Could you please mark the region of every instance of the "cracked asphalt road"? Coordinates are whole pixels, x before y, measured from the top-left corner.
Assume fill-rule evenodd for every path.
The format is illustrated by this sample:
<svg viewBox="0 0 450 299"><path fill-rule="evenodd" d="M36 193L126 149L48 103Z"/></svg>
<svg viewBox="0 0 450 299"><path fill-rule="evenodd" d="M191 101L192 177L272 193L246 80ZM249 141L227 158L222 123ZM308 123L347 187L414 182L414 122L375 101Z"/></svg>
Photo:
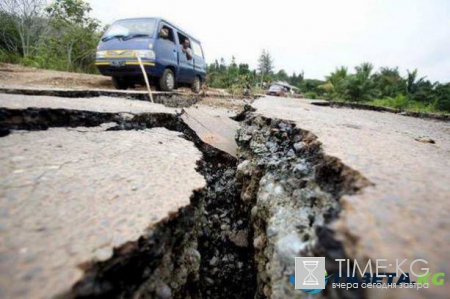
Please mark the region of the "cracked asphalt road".
<svg viewBox="0 0 450 299"><path fill-rule="evenodd" d="M136 131L105 131L105 127L88 128L60 128L34 132L17 131L6 137L0 139L0 235L0 298L50 298L69 290L73 284L81 278L83 273L79 265L93 260L102 261L111 257L113 248L135 240L144 235L148 228L166 218L180 208L189 204L193 190L205 187L204 177L196 171L196 163L202 155L192 143L180 137L178 133L159 128Z"/></svg>
<svg viewBox="0 0 450 299"><path fill-rule="evenodd" d="M147 113L165 113L173 115L181 112L181 108L168 108L161 104L153 104L149 102L134 100L128 100L123 98L105 97L104 96L92 98L69 98L46 96L37 96L5 94L0 93L0 107L15 109L24 109L32 107L41 108L84 110L99 112L126 113L132 114ZM211 107L204 105L196 105L189 108L183 108L187 112L182 115L182 119L195 131L203 141L212 145L234 156L236 155L236 150L237 146L234 137L238 123L230 119L235 113L227 109L219 107Z"/></svg>
<svg viewBox="0 0 450 299"><path fill-rule="evenodd" d="M0 297L37 298L48 298L68 290L82 275L79 265L92 260L104 260L110 257L112 248L125 242L135 240L153 225L188 203L193 191L204 186L204 179L195 169L201 154L192 143L180 137L178 133L159 128L136 131L105 131L108 124L99 127L87 128L52 128L46 131L16 131L0 140L0 284ZM343 211L334 227L349 257L364 263L366 259L426 259L432 272L449 272L447 246L450 239L450 185L450 123L420 119L387 113L316 106L305 100L266 97L255 102L256 112L266 117L292 120L301 128L317 135L327 154L338 158L370 180L375 185L365 188L361 193L343 198ZM108 97L86 98L65 98L0 94L0 106L12 109L25 109L29 107L69 109L132 114L147 113L163 113L174 115L182 110L146 102ZM233 155L237 152L234 135L238 123L229 119L231 113L225 109L197 105L185 109L182 119L205 141ZM367 291L370 298L418 298L422 297L445 298L450 290L447 284L441 287L418 291L400 290L395 294L374 289Z"/></svg>
<svg viewBox="0 0 450 299"><path fill-rule="evenodd" d="M403 268L409 269L409 263L416 259L426 259L431 273L450 272L448 249L450 237L450 122L420 119L388 113L340 108L322 107L311 105L311 101L283 98L266 97L255 101L252 106L257 109L256 113L267 117L294 121L299 128L312 132L323 145L326 154L341 159L346 165L358 171L374 184L356 195L344 197L342 201L344 210L335 226L349 258L357 258L360 264L366 264L366 259L387 259L391 261L408 259ZM450 287L448 283L442 287L436 286L419 291L404 289L398 291L397 296L391 292L368 288L371 298L447 298ZM414 269L418 273L423 264L417 263ZM388 267L386 271L395 272L395 267ZM435 143L428 143L431 138Z"/></svg>
<svg viewBox="0 0 450 299"><path fill-rule="evenodd" d="M0 140L0 235L0 298L50 298L68 291L83 275L80 265L93 261L103 261L111 257L113 248L136 240L155 224L167 218L189 203L194 190L204 187L204 178L196 170L201 154L194 144L181 137L181 133L159 128L136 131L105 131L115 123L97 127L53 128L43 131L15 131ZM143 113L176 115L182 110L142 101L111 97L77 98L0 94L0 107L12 109L43 108L119 113L132 116ZM202 105L186 109L181 118L197 132L201 139L234 155L236 150L234 135L237 124L228 117L232 115L225 109L215 109Z"/></svg>

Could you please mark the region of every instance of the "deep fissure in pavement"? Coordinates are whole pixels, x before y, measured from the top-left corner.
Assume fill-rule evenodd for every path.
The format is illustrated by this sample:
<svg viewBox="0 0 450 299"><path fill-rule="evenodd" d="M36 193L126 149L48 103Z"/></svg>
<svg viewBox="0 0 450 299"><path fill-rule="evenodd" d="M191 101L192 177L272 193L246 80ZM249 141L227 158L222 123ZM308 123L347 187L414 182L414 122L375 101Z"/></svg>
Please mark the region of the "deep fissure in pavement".
<svg viewBox="0 0 450 299"><path fill-rule="evenodd" d="M330 224L338 218L341 208L339 201L342 196L358 192L371 183L360 174L344 165L338 159L324 155L320 142L315 135L295 127L294 123L252 115L251 108L238 117L242 124L237 134L239 149L237 160L229 155L202 142L196 134L177 115L165 114L140 114L102 113L56 109L33 109L24 110L0 109L0 130L6 135L12 130L44 130L50 127L98 126L103 123L117 123L110 130L132 130L162 127L183 133L184 137L193 142L204 155L198 166L198 170L206 179L207 187L194 193L191 199L191 204L157 225L150 230L136 242L131 242L115 249L113 257L107 261L83 265L85 275L68 294L61 294L61 298L73 297L84 298L266 298L296 298L304 296L302 292L294 289L288 278L294 272L294 256L325 256L327 260L327 270L332 273L338 272L330 261L346 256L341 244L336 238ZM334 289L328 288L321 294L328 298L360 298L365 295L357 291L339 293Z"/></svg>
<svg viewBox="0 0 450 299"><path fill-rule="evenodd" d="M354 194L371 183L359 173L346 166L338 159L325 155L316 135L296 127L295 123L283 120L266 118L258 115L246 114L237 133L239 165L237 171L237 178L241 185L241 200L252 203L251 220L253 228L255 259L257 267L257 289L256 298L300 298L306 294L294 289L288 278L295 272L295 256L313 257L318 256L326 257L327 271L331 273L339 273L334 258L347 258L342 245L337 239L330 225L337 219L341 210L340 198L345 195ZM329 298L363 298L364 294L359 290L341 292L337 289L328 288L318 296Z"/></svg>

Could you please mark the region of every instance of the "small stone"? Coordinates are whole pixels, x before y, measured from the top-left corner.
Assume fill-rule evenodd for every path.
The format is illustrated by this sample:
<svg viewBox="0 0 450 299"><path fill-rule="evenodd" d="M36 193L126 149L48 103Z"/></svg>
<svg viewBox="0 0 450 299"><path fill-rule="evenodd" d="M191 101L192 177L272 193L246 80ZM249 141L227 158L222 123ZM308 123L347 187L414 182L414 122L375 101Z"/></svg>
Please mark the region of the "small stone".
<svg viewBox="0 0 450 299"><path fill-rule="evenodd" d="M308 170L307 166L303 163L299 163L297 164L293 167L293 169L294 173L305 174L309 171Z"/></svg>
<svg viewBox="0 0 450 299"><path fill-rule="evenodd" d="M279 256L283 264L287 266L294 266L295 257L303 250L306 245L300 238L297 234L290 234L277 241L275 245L275 250Z"/></svg>
<svg viewBox="0 0 450 299"><path fill-rule="evenodd" d="M306 145L302 142L297 142L299 143L295 143L293 146L296 152L297 152L301 151L304 147Z"/></svg>
<svg viewBox="0 0 450 299"><path fill-rule="evenodd" d="M265 285L263 290L264 294L266 297L267 298L271 297L270 294L271 296L271 291L269 287L267 286L269 285Z"/></svg>
<svg viewBox="0 0 450 299"><path fill-rule="evenodd" d="M216 266L218 263L219 259L215 256L210 260L209 264L212 266Z"/></svg>
<svg viewBox="0 0 450 299"><path fill-rule="evenodd" d="M265 235L262 235L258 236L258 237L254 239L253 244L254 248L257 249L261 249L263 248L266 241L266 237Z"/></svg>
<svg viewBox="0 0 450 299"><path fill-rule="evenodd" d="M254 217L257 215L258 211L258 209L256 205L251 209L251 216Z"/></svg>
<svg viewBox="0 0 450 299"><path fill-rule="evenodd" d="M156 292L156 297L159 299L167 299L172 298L172 294L171 289L168 285L164 284L158 288Z"/></svg>
<svg viewBox="0 0 450 299"><path fill-rule="evenodd" d="M294 157L295 155L295 153L292 149L288 151L287 154L288 157Z"/></svg>
<svg viewBox="0 0 450 299"><path fill-rule="evenodd" d="M104 261L112 257L113 253L111 248L105 247L106 248L101 248L96 250L94 253L96 260L100 261Z"/></svg>
<svg viewBox="0 0 450 299"><path fill-rule="evenodd" d="M278 234L278 230L273 226L269 226L267 229L267 235L268 237L272 237Z"/></svg>
<svg viewBox="0 0 450 299"><path fill-rule="evenodd" d="M188 250L186 255L186 259L189 263L194 265L199 264L200 264L201 256L200 252L193 248L192 248Z"/></svg>

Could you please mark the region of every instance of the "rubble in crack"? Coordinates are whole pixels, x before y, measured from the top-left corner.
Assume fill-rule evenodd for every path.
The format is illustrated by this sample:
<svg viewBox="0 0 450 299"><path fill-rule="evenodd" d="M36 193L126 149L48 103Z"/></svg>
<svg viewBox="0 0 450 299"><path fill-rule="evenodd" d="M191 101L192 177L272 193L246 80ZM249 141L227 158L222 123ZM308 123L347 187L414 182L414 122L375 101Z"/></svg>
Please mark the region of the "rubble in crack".
<svg viewBox="0 0 450 299"><path fill-rule="evenodd" d="M256 298L303 298L305 293L294 289L288 278L294 272L295 256L321 256L337 258L345 255L338 241L333 239L333 233L329 226L338 216L341 209L339 199L343 194L351 194L370 184L363 176L342 164L339 160L324 155L317 137L309 132L296 128L295 124L285 121L249 115L242 123L237 135L239 164L237 170L237 178L242 186L241 193L241 200L251 207L251 219L253 227L253 242L257 272L257 291ZM320 294L326 298L360 296L351 292L344 294L331 294L335 290L328 289Z"/></svg>
<svg viewBox="0 0 450 299"><path fill-rule="evenodd" d="M256 288L256 279L254 270L253 253L251 242L251 234L249 218L250 212L249 208L240 201L235 177L236 173L236 159L214 150L211 157L207 153L204 160L200 162L200 171L204 176L207 182L207 187L199 193L202 199L202 208L198 210L200 214L198 224L199 228L198 237L198 249L201 255L200 280L196 287L202 295L198 298L252 298Z"/></svg>

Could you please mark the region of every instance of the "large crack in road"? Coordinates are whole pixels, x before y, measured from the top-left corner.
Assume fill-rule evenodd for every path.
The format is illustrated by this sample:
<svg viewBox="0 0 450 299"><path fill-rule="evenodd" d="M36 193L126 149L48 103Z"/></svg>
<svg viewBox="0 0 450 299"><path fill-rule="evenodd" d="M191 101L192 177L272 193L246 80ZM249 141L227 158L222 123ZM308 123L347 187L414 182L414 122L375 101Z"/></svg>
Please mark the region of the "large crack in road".
<svg viewBox="0 0 450 299"><path fill-rule="evenodd" d="M193 143L203 156L197 163L197 170L206 182L205 187L194 191L189 203L151 227L136 241L130 241L115 248L112 256L102 261L91 260L79 265L83 270L83 277L69 289L56 295L62 298L305 298L305 294L293 288L290 277L294 272L294 257L299 256L322 256L327 258L327 272L338 273L336 258L352 258L355 253L343 243L353 239L353 247L359 239L346 229L336 233L337 223L344 209L342 201L344 197L357 195L374 186L372 181L337 158L327 155L319 138L311 132L298 126L296 122L264 116L247 107L244 112L235 118L240 124L236 137L238 148L237 158L202 141L197 134L182 118L180 114L159 112L139 113L99 112L67 109L35 108L22 109L0 108L0 133L7 138L17 130L40 131L52 128L90 128L111 133L142 131L159 128L181 133L184 139ZM364 298L370 296L361 289L347 291L328 287L319 296L323 298ZM343 240L342 232L347 234Z"/></svg>
<svg viewBox="0 0 450 299"><path fill-rule="evenodd" d="M239 160L201 141L196 134L176 115L161 113L131 115L120 113L105 113L59 109L32 108L28 109L4 109L0 110L0 126L4 136L12 130L45 130L52 127L94 127L106 123L115 123L107 131L138 130L160 127L183 133L185 138L193 142L203 155L197 169L204 177L207 183L206 187L193 193L190 205L181 209L177 215L158 224L147 234L135 242L129 242L114 250L114 254L108 261L87 263L82 266L86 274L70 291L59 296L82 298L257 298L271 297L275 298L298 297L288 278L294 271L294 257L300 253L304 257L318 254L332 258L344 257L344 252L339 242L335 240L329 224L338 217L340 209L339 199L342 195L356 192L369 183L364 177L342 164L337 159L325 156L316 137L309 132L298 129L292 123L252 116L251 112L241 116L241 127L238 133ZM331 298L342 296L334 294Z"/></svg>
<svg viewBox="0 0 450 299"><path fill-rule="evenodd" d="M239 150L239 163L237 177L242 184L241 197L243 201L252 203L251 220L253 227L255 258L257 265L257 298L295 298L303 296L289 284L289 278L294 272L295 256L323 256L327 258L327 270L333 273L338 272L334 259L347 257L341 244L335 237L331 225L339 216L341 209L340 199L343 195L354 194L371 183L359 173L346 166L337 159L324 154L320 142L315 135L299 128L292 122L249 115L243 121L237 135ZM322 294L328 298L363 298L363 293L359 291L338 293L330 288Z"/></svg>

